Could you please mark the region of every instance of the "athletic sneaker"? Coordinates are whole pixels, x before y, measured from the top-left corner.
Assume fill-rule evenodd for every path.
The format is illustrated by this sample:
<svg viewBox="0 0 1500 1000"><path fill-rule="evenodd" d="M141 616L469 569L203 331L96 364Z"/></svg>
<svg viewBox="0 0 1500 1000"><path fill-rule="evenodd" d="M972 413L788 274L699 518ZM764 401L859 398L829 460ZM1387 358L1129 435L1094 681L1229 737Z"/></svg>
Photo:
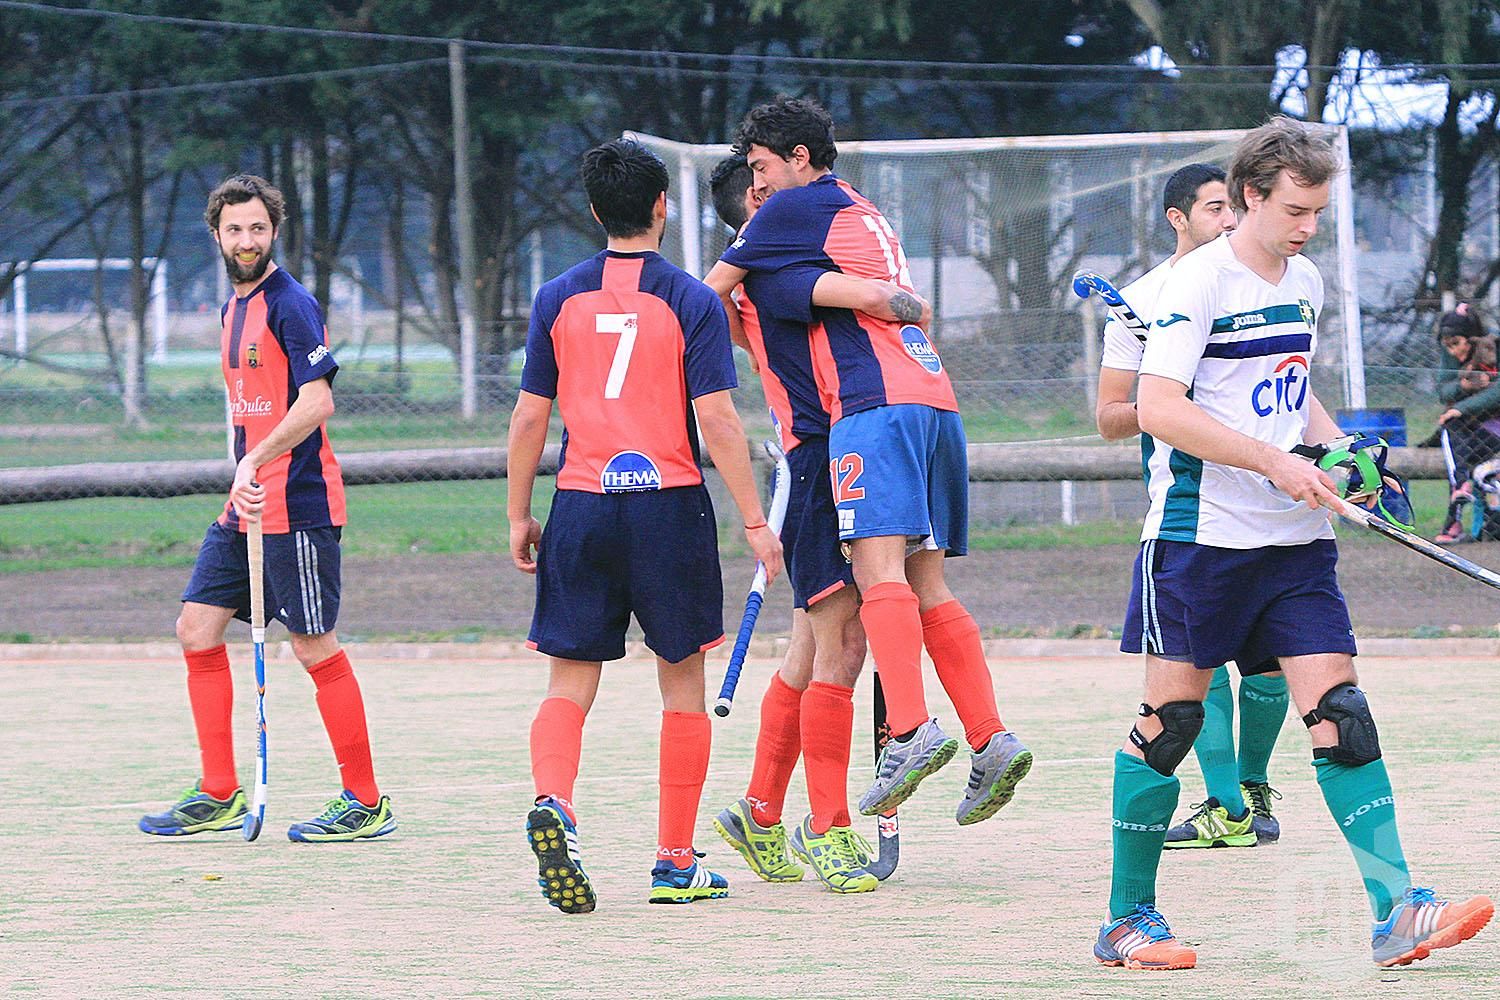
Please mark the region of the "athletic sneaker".
<svg viewBox="0 0 1500 1000"><path fill-rule="evenodd" d="M959 747L958 741L947 736L933 717L919 726L906 742L890 739L881 751L875 781L859 801L859 810L863 815L871 816L886 812L899 805L913 794L921 781L939 770L953 758Z"/></svg>
<svg viewBox="0 0 1500 1000"><path fill-rule="evenodd" d="M1257 845L1257 837L1253 829L1254 809L1247 809L1243 817L1236 819L1230 817L1226 807L1220 805L1216 798L1211 797L1194 807L1197 811L1189 819L1167 831L1164 847L1169 849L1232 847L1252 847Z"/></svg>
<svg viewBox="0 0 1500 1000"><path fill-rule="evenodd" d="M729 896L727 878L708 869L696 860L704 856L701 852L695 852L695 861L691 866L685 869L678 869L671 861L658 861L652 870L652 883L648 899L649 903L684 904L700 900L724 898Z"/></svg>
<svg viewBox="0 0 1500 1000"><path fill-rule="evenodd" d="M879 887L879 879L867 870L872 860L873 849L867 840L847 826L831 826L823 835L812 831L810 814L793 832L790 839L790 849L798 858L811 867L819 879L833 892L843 894L867 892Z"/></svg>
<svg viewBox="0 0 1500 1000"><path fill-rule="evenodd" d="M1409 888L1384 921L1375 922L1372 931L1373 960L1382 967L1403 966L1428 957L1432 951L1454 945L1473 937L1490 921L1494 912L1494 903L1487 896L1476 896L1457 904L1436 898L1432 888Z"/></svg>
<svg viewBox="0 0 1500 1000"><path fill-rule="evenodd" d="M741 798L720 812L713 822L713 826L723 839L742 856L754 874L766 882L793 882L802 880L805 871L787 856L787 835L784 825L778 822L768 827L756 823L748 798Z"/></svg>
<svg viewBox="0 0 1500 1000"><path fill-rule="evenodd" d="M1256 834L1257 844L1273 843L1279 840L1280 830L1279 821L1272 816L1271 799L1282 799L1281 794L1266 783L1242 782L1240 786L1242 797L1252 811L1252 830Z"/></svg>
<svg viewBox="0 0 1500 1000"><path fill-rule="evenodd" d="M979 752L972 754L971 772L965 794L957 810L956 817L958 825L975 824L995 814L1013 798L1017 786L1030 770L1033 759L1031 752L1010 732L1004 731L995 734Z"/></svg>
<svg viewBox="0 0 1500 1000"><path fill-rule="evenodd" d="M1102 925L1093 953L1101 964L1133 970L1171 970L1196 968L1196 952L1176 940L1163 916L1150 903L1138 903L1134 913Z"/></svg>
<svg viewBox="0 0 1500 1000"><path fill-rule="evenodd" d="M1473 537L1465 528L1463 522L1466 509L1474 500L1472 481L1465 481L1460 487L1452 492L1445 523L1442 530L1433 540L1439 544L1446 545L1460 544L1473 541Z"/></svg>
<svg viewBox="0 0 1500 1000"><path fill-rule="evenodd" d="M346 789L337 797L329 801L321 814L307 821L294 824L288 829L288 840L305 843L342 842L379 837L393 832L396 828L389 797L384 795L374 806L363 805L352 792Z"/></svg>
<svg viewBox="0 0 1500 1000"><path fill-rule="evenodd" d="M143 816L138 823L138 828L145 833L164 836L181 836L204 832L240 830L248 810L248 804L242 789L237 788L227 799L221 800L202 792L196 784L183 792L178 801L162 812Z"/></svg>
<svg viewBox="0 0 1500 1000"><path fill-rule="evenodd" d="M538 860L538 884L545 900L565 913L587 913L595 910L596 896L581 863L576 825L555 797L543 797L528 815L527 830L528 844Z"/></svg>

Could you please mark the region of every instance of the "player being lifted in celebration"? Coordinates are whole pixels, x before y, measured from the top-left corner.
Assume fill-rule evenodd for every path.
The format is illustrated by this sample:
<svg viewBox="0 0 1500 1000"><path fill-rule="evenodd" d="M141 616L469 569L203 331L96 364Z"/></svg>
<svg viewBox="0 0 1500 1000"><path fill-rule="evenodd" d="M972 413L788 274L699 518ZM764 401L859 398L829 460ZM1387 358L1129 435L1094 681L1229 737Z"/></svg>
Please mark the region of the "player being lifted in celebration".
<svg viewBox="0 0 1500 1000"><path fill-rule="evenodd" d="M259 518L264 534L265 607L287 626L293 651L316 685L316 701L336 757L343 790L317 817L289 828L289 839L306 842L347 841L388 835L396 827L389 799L380 794L374 775L360 687L334 631L340 603L340 535L346 519L342 477L324 424L334 409L331 385L338 368L329 350L322 311L312 294L272 261L272 247L285 211L282 193L261 177L244 174L225 179L210 195L204 218L223 256L235 294L222 311L221 363L230 400L237 464L225 511L208 529L183 599L176 630L187 662L189 699L197 732L203 773L199 782L166 811L141 818L139 828L150 834L179 835L240 828L248 807L236 775L231 729L233 689L224 637L230 619L249 620L250 594L246 523Z"/></svg>
<svg viewBox="0 0 1500 1000"><path fill-rule="evenodd" d="M804 869L786 857L788 842L781 818L788 783L800 752L804 762L811 812L792 833L790 847L834 893L870 892L880 883L868 870L870 845L853 830L846 797L854 689L867 650L850 565L841 552L828 467L828 415L819 398L812 367L807 321L778 318L788 313L805 314L808 298L820 305L857 308L893 319L892 300L904 309L926 305L893 283L809 269L785 281L774 275L748 274L733 298L731 326L755 363L792 472L787 518L781 535L794 602L792 637L782 665L773 677L762 701L755 759L746 795L719 813L714 826L761 878L772 882L799 881ZM710 186L719 217L738 234L761 202L744 156L729 156L714 168ZM789 294L800 300L788 306L778 300Z"/></svg>
<svg viewBox="0 0 1500 1000"><path fill-rule="evenodd" d="M666 223L667 170L653 152L630 140L614 140L585 153L581 173L592 211L607 233L607 248L541 287L532 310L521 392L510 423L508 462L510 549L516 567L537 576L537 598L529 644L551 658L548 690L531 727L531 754L536 800L526 826L544 897L566 913L590 912L596 896L580 860L573 790L580 762L583 723L598 691L603 661L624 657L626 628L633 612L656 659L663 706L660 729L658 850L649 893L651 903L681 903L728 896L727 880L698 863L692 837L712 739L704 694L704 651L723 641L722 592L714 513L698 461L698 429L743 519L745 538L772 578L782 570L781 544L766 525L741 424L729 393L737 385L726 316L715 294L657 253ZM533 486L555 398L563 420L563 454L545 534L531 512Z"/></svg>
<svg viewBox="0 0 1500 1000"><path fill-rule="evenodd" d="M1294 120L1279 116L1241 139L1227 174L1231 202L1242 218L1237 231L1179 259L1161 290L1138 378L1139 424L1155 440L1147 471L1150 497L1138 573L1122 649L1146 653L1145 695L1136 723L1114 761L1113 866L1108 920L1098 935L1093 954L1102 963L1139 969L1192 968L1197 955L1174 937L1156 905L1156 875L1163 842L1179 794L1175 772L1200 732L1213 670L1228 660L1254 664L1278 657L1311 738L1317 780L1331 814L1353 853L1373 910L1372 953L1380 965L1404 964L1471 937L1491 918L1494 905L1484 896L1451 903L1412 885L1397 829L1393 794L1369 703L1357 684L1354 637L1335 571L1337 555L1326 507L1341 502L1329 476L1290 451L1295 445L1328 442L1340 433L1308 385L1324 291L1318 269L1300 252L1315 232L1339 164L1329 138Z"/></svg>
<svg viewBox="0 0 1500 1000"><path fill-rule="evenodd" d="M866 816L888 811L911 795L919 782L951 760L958 747L927 712L919 660L924 643L960 718L973 754L969 785L956 813L960 825L982 821L1007 803L1031 765L1031 753L1001 724L976 622L945 585L943 558L965 553L967 544L967 454L962 422L943 363L919 326L915 302L899 323L862 312L814 305L805 273L831 271L894 282L910 292L912 283L898 237L877 208L831 171L837 152L829 113L810 100L780 97L749 112L736 131L734 151L746 154L758 190L772 193L706 279L722 295L752 273L805 290L789 301L797 312L779 317L809 323L809 350L819 392L829 416L830 472L841 537L849 543L854 576L861 593L860 618L883 682L893 738L881 754L875 782L858 803ZM847 743L847 724L831 717L818 725L839 726Z"/></svg>
<svg viewBox="0 0 1500 1000"><path fill-rule="evenodd" d="M1208 848L1273 842L1279 838L1279 824L1272 814L1271 800L1277 793L1268 785L1267 766L1289 703L1286 681L1274 661L1241 667L1239 752L1236 758L1233 729L1235 706L1226 665L1215 670L1205 703L1204 726L1193 745L1205 780L1207 797L1190 818L1167 831L1166 848ZM1144 318L1154 317L1159 291L1176 262L1190 251L1217 238L1236 226L1221 167L1197 162L1176 170L1167 181L1163 193L1164 212L1177 237L1173 255L1122 290L1122 297ZM1096 419L1101 436L1113 441L1139 433L1133 391L1145 343L1112 316L1104 325L1104 346L1098 386ZM1143 454L1148 460L1155 446L1149 436L1142 437Z"/></svg>

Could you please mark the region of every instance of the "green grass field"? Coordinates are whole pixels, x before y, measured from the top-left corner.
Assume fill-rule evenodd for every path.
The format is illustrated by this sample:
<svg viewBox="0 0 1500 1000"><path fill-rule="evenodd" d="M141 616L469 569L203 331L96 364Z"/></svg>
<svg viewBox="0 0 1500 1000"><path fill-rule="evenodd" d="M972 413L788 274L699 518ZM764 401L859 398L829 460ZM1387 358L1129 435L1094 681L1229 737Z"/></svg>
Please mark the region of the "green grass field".
<svg viewBox="0 0 1500 1000"><path fill-rule="evenodd" d="M966 773L961 760L929 780L902 811L902 862L894 877L871 894L836 898L814 883L760 884L710 830L710 815L744 792L757 724L755 704L774 664L752 658L735 715L715 723L713 757L696 842L731 880L731 898L678 908L644 902L655 831L657 708L652 668L638 657L611 667L587 728L577 796L584 858L600 894L596 914L565 918L542 903L522 829L531 798L526 728L546 683L540 657L450 659L452 647L424 647L423 659L384 657L356 645L351 651L364 688L379 779L394 803L400 830L376 843L315 846L288 843L284 827L317 812L339 784L306 677L273 646L268 685L271 781L266 832L252 845L233 833L161 841L135 831L138 815L163 806L197 771L180 661L119 652L84 661L62 650L8 651L0 670L7 780L0 844L8 872L0 905L0 991L8 996L749 997L1483 997L1500 989L1500 927L1404 971L1380 971L1369 962L1368 912L1355 867L1313 782L1305 730L1289 715L1270 772L1284 834L1278 845L1164 858L1159 901L1179 935L1200 952L1197 971L1145 974L1098 968L1089 954L1108 896L1110 762L1139 695L1139 665L1120 657L992 660L1005 719L1035 750L1038 763L1013 803L987 823L959 829L951 818ZM1407 854L1417 880L1455 895L1500 890L1500 811L1486 794L1500 738L1488 714L1472 710L1473 693L1500 685L1497 662L1428 658L1418 663L1364 656L1359 663L1379 720ZM236 718L242 778L253 762L247 635L230 639L240 687ZM858 690L852 796L870 779L868 684ZM1180 815L1203 794L1192 760L1184 765ZM929 671L928 696L950 732L957 725ZM806 803L800 775L789 792L787 815L798 818Z"/></svg>

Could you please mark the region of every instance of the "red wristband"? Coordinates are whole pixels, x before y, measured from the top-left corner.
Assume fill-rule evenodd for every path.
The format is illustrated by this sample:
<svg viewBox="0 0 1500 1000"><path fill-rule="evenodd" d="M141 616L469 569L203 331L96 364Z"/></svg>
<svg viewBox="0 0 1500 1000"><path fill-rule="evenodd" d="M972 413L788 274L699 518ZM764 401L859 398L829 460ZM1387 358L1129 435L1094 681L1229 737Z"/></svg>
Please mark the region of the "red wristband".
<svg viewBox="0 0 1500 1000"><path fill-rule="evenodd" d="M767 527L767 522L764 521L757 524L746 524L744 527L746 531L756 530Z"/></svg>

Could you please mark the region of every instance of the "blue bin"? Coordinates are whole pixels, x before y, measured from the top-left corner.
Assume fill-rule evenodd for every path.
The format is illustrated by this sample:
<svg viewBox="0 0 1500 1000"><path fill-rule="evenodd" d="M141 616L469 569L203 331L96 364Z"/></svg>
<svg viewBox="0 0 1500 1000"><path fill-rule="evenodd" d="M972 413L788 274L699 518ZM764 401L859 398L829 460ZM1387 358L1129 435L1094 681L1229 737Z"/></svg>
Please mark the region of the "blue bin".
<svg viewBox="0 0 1500 1000"><path fill-rule="evenodd" d="M1364 409L1340 409L1334 412L1334 420L1345 433L1361 432L1381 437L1391 446L1405 446L1407 442L1406 422L1403 408L1368 408Z"/></svg>

